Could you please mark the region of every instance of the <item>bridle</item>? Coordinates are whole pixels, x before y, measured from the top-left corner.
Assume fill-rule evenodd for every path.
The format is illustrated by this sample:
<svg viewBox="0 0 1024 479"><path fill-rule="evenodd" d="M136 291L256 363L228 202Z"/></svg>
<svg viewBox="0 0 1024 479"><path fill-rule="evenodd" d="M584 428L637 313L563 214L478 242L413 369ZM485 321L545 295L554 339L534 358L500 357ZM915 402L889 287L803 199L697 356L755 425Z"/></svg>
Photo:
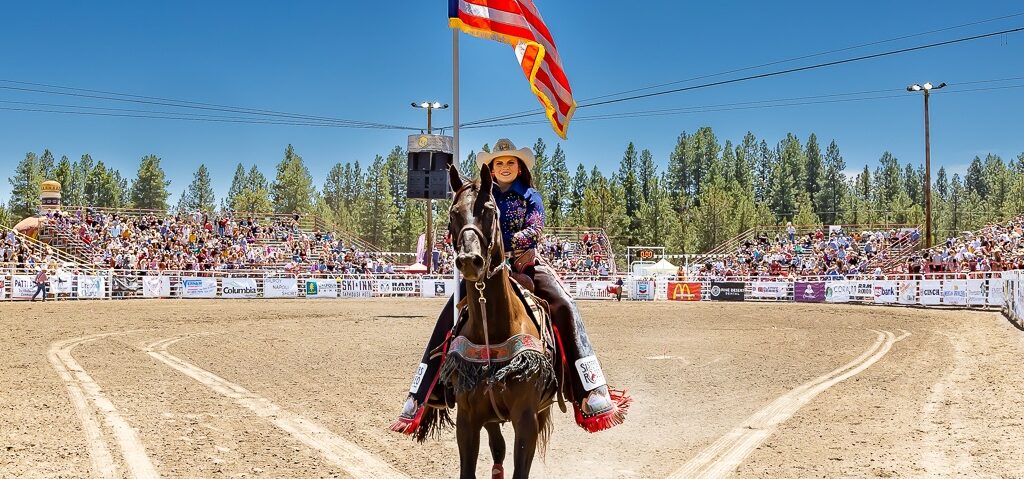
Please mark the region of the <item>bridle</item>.
<svg viewBox="0 0 1024 479"><path fill-rule="evenodd" d="M479 294L480 311L483 328L486 364L482 367L485 374L489 373L492 365L491 351L490 347L486 306L487 300L484 293L486 286L485 279L490 280L503 269L509 269L508 263L502 259L497 266L488 269L485 277L475 282L475 287ZM480 227L475 224L468 224L463 226L455 240L454 247L457 252L460 248L460 244L465 232L469 231L475 234L482 244L486 241L487 236ZM498 230L492 222L490 239L485 260L489 266L496 253L495 249L499 243ZM493 410L500 420L505 421L506 419L501 413L497 406L493 391L494 377L487 374L487 391ZM493 202L487 201L483 207L493 212L496 221L500 220L500 214ZM459 322L454 321L452 327Z"/></svg>

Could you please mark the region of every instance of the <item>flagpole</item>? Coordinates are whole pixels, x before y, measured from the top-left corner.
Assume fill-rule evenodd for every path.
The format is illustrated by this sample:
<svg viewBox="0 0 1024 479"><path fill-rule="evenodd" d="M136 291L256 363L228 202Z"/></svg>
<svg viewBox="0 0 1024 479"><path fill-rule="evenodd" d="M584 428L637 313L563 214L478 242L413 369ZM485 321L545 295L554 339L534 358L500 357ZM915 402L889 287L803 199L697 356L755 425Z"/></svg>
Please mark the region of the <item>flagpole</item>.
<svg viewBox="0 0 1024 479"><path fill-rule="evenodd" d="M459 45L459 30L452 27L453 63L453 150L453 168L461 164L459 143L460 139L460 111L459 60L460 56ZM453 276L455 281L453 308L453 327L458 321L458 304L460 300L460 277L459 270L454 267L454 262L457 251L451 259L453 263ZM452 238L451 242L453 246L457 243L457 238Z"/></svg>

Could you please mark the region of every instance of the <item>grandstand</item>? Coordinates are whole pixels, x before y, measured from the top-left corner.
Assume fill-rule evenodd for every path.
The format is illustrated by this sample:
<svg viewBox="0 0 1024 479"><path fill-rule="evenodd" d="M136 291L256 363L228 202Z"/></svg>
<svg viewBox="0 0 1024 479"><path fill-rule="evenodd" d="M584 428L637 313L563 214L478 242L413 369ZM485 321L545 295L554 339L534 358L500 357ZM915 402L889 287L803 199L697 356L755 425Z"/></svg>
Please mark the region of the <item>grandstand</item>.
<svg viewBox="0 0 1024 479"><path fill-rule="evenodd" d="M602 228L545 228L545 235L538 248L539 252L557 271L567 276L608 276L616 274L615 255L610 239Z"/></svg>
<svg viewBox="0 0 1024 479"><path fill-rule="evenodd" d="M833 274L848 275L878 275L896 271L921 246L920 226L901 224L810 225L795 225L787 224L752 228L696 257L692 262L694 269L705 274L719 273L734 276L813 276Z"/></svg>

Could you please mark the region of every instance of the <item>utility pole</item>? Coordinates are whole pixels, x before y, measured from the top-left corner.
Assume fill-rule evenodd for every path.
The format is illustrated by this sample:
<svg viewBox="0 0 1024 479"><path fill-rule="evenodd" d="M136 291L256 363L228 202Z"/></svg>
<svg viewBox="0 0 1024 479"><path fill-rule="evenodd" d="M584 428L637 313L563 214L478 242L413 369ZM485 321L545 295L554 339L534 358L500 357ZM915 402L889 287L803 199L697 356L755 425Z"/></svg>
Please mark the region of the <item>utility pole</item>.
<svg viewBox="0 0 1024 479"><path fill-rule="evenodd" d="M426 199L426 213L425 251L423 263L427 270L428 275L432 272L432 258L434 238L433 237L433 222L432 199ZM410 104L415 108L427 109L427 134L432 135L432 111L435 109L446 109L449 105L436 102L426 102L418 103L414 102Z"/></svg>
<svg viewBox="0 0 1024 479"><path fill-rule="evenodd" d="M925 242L926 248L931 248L933 244L932 215L931 179L930 158L930 135L929 112L929 101L930 91L940 89L946 86L946 82L933 87L932 83L925 83L922 85L916 84L908 86L907 90L911 92L924 91L925 151L925 170L924 187L925 219Z"/></svg>

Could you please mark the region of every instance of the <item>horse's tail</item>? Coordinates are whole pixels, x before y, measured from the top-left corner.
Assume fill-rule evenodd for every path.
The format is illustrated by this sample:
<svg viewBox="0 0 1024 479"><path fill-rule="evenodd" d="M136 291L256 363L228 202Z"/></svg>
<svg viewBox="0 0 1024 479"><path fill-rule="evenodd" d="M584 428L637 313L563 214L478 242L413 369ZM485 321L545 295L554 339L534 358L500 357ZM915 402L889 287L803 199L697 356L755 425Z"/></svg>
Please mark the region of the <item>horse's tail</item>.
<svg viewBox="0 0 1024 479"><path fill-rule="evenodd" d="M552 434L554 425L551 416L551 408L550 406L537 413L538 425L538 447L542 460L546 460L546 455L551 435Z"/></svg>

